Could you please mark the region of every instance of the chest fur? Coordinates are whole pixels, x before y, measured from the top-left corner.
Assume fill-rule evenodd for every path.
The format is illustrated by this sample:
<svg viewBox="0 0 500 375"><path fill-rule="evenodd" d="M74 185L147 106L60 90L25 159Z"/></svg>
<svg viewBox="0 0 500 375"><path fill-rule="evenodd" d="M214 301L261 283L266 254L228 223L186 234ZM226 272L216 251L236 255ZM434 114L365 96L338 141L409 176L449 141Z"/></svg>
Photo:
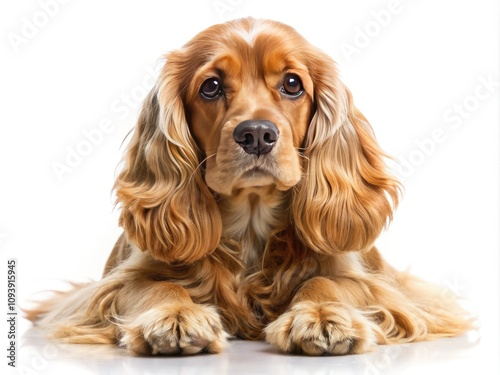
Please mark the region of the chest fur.
<svg viewBox="0 0 500 375"><path fill-rule="evenodd" d="M248 189L240 192L233 197L224 199L220 204L224 228L223 233L223 237L236 241L240 246L240 256L248 270L253 268L261 258L268 241L275 231L280 230L287 221L286 197L284 193L277 191L272 192L253 189Z"/></svg>

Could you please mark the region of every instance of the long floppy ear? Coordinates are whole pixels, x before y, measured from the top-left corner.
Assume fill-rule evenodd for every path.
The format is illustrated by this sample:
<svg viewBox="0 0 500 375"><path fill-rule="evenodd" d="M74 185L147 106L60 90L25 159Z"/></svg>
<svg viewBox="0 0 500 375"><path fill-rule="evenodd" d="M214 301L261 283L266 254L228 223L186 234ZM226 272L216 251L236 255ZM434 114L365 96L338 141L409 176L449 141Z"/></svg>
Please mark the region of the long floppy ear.
<svg viewBox="0 0 500 375"><path fill-rule="evenodd" d="M204 181L199 168L199 150L191 135L186 119L181 93L181 81L186 65L175 53L171 53L156 86L145 99L134 134L124 158L124 166L115 183L117 202L121 204L120 225L124 228L127 238L143 251L149 251L154 258L166 262L192 263L214 250L220 241L222 226L220 214L216 202Z"/></svg>
<svg viewBox="0 0 500 375"><path fill-rule="evenodd" d="M370 249L380 232L392 217L392 212L398 201L399 183L386 172L383 153L374 138L371 127L364 116L354 107L351 94L338 77L334 63L329 57L319 52L315 52L309 67L314 86L316 111L310 124L306 137L304 153L307 159L304 176L295 192L292 209L297 234L303 244L320 253L330 254L345 251L366 251Z"/></svg>

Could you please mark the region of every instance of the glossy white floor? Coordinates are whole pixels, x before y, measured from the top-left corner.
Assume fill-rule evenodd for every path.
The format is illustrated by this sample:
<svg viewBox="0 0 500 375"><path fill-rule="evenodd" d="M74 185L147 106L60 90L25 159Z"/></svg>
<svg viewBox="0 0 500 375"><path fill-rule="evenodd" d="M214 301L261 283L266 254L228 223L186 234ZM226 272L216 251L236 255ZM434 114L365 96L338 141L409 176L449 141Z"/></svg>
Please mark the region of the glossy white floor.
<svg viewBox="0 0 500 375"><path fill-rule="evenodd" d="M46 339L26 322L22 320L21 325L25 331L20 341L17 372L24 374L69 374L73 375L86 374L201 374L205 375L244 374L294 374L361 374L365 375L388 374L441 374L445 371L449 374L470 374L476 372L480 365L482 374L498 374L498 353L492 353L488 338L484 341L477 332L457 338L395 346L380 346L372 353L339 357L312 357L288 355L282 354L266 343L235 340L231 341L226 351L217 355L202 355L187 357L134 357L127 354L124 350L104 345L63 345Z"/></svg>

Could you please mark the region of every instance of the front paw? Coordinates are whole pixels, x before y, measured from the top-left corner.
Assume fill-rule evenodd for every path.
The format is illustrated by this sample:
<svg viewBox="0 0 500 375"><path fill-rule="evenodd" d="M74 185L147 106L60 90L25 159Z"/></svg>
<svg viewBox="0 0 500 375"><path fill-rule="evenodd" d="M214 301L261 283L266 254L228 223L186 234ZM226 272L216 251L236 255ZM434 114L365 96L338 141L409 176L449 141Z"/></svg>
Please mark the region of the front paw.
<svg viewBox="0 0 500 375"><path fill-rule="evenodd" d="M302 353L310 355L337 355L361 353L369 351L376 343L376 325L370 321L358 311L341 303L331 302L318 303L309 301L294 304L292 308L266 327L265 331L267 341L276 346L285 352L296 353Z"/></svg>
<svg viewBox="0 0 500 375"><path fill-rule="evenodd" d="M134 320L119 325L122 332L120 344L133 352L138 354L169 355L181 354L186 355L196 354L201 352L218 353L223 349L226 343L227 335L222 326L219 314L214 307L194 304L182 305L167 305L145 311Z"/></svg>

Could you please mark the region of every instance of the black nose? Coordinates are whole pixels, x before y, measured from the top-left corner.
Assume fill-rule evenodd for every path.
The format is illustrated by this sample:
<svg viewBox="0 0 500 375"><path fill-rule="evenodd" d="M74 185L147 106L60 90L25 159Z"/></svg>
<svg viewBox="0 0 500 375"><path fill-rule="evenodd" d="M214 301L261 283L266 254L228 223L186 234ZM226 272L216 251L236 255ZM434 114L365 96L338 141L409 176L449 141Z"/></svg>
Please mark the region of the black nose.
<svg viewBox="0 0 500 375"><path fill-rule="evenodd" d="M265 120L246 120L237 125L233 133L233 138L243 149L247 154L254 154L258 156L266 154L270 152L278 139L279 135L278 129L272 122Z"/></svg>

